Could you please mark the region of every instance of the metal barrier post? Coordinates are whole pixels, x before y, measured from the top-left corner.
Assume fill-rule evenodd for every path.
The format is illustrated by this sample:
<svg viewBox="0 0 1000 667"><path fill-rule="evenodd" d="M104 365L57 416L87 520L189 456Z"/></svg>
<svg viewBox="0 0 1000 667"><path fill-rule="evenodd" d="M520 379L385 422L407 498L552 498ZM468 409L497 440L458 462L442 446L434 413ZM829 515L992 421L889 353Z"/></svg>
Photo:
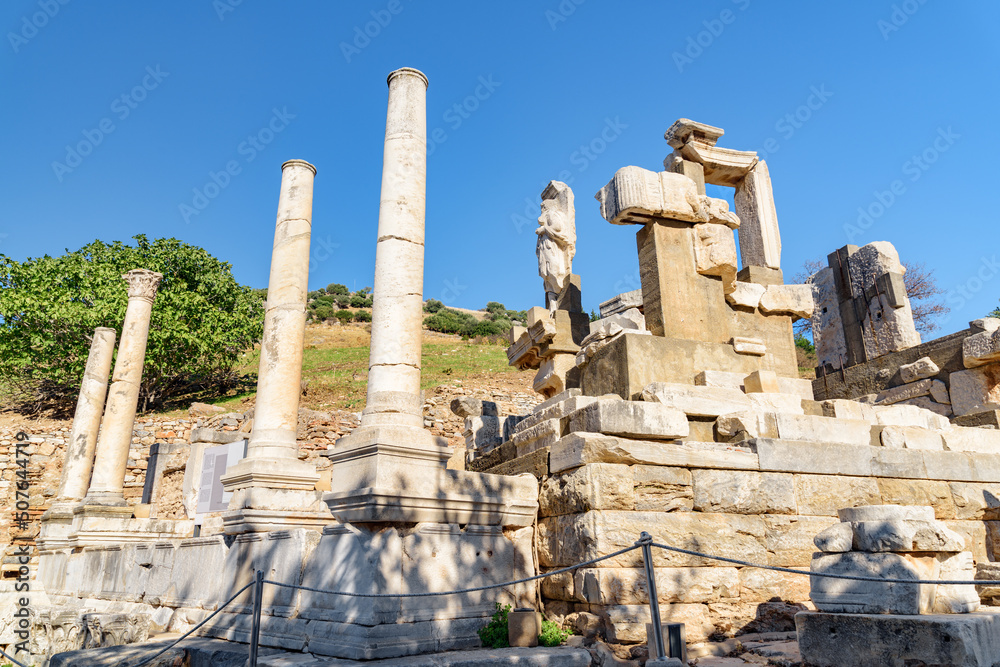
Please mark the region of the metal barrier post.
<svg viewBox="0 0 1000 667"><path fill-rule="evenodd" d="M667 657L663 639L661 618L658 601L658 590L656 586L651 546L653 541L651 534L642 531L636 545L641 546L647 584L647 589L650 606L651 620L654 637L650 645L654 653L650 658L657 659Z"/></svg>
<svg viewBox="0 0 1000 667"><path fill-rule="evenodd" d="M250 642L248 667L257 667L258 647L261 621L263 594L263 570L257 570L255 573L255 581L252 610L252 624Z"/></svg>

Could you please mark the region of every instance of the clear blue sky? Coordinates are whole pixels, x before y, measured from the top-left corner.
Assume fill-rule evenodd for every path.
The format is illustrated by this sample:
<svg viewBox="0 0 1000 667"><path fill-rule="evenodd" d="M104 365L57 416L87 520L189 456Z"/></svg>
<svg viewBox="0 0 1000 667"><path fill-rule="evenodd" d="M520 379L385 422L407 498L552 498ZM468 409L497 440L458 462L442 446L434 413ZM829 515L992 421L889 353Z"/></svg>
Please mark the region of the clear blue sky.
<svg viewBox="0 0 1000 667"><path fill-rule="evenodd" d="M726 128L720 146L767 153L781 227L785 277L848 242L892 241L903 259L931 266L954 311L940 333L953 331L996 306L1000 295L996 205L986 194L996 191L1000 5L994 2L928 0L804 3L727 0L676 2L523 1L491 3L393 1L359 2L212 0L92 3L81 0L5 0L2 12L2 134L0 252L17 259L76 249L92 240L126 240L136 234L180 238L232 263L238 281L258 287L266 286L282 161L300 157L317 165L311 288L338 281L357 289L372 284L388 72L406 65L428 74L428 127L444 138L429 156L425 296L474 309L493 299L518 309L544 303L534 250L537 202L547 180L563 177L575 190L578 242L574 271L582 275L586 308L638 284L634 228L608 225L592 196L623 165L659 170L668 151L662 132L677 118L686 117ZM195 196L231 163L234 173L202 201ZM81 144L88 155L67 158L67 147ZM181 205L203 208L185 220ZM859 226L859 207L874 214Z"/></svg>

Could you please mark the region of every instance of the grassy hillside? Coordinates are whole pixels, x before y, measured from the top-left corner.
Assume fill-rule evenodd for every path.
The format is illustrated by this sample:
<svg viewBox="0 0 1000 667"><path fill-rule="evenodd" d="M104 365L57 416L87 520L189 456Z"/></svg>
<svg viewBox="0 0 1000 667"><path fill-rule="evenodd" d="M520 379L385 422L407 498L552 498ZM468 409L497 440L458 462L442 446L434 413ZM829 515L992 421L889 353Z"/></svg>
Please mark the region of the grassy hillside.
<svg viewBox="0 0 1000 667"><path fill-rule="evenodd" d="M300 405L311 409L322 410L340 409L358 411L364 407L367 377L368 351L370 336L363 325L333 326L311 323L306 329L303 364L303 380L307 388ZM458 337L425 331L422 358L422 388L427 389L441 384L460 383L466 386L502 382L529 392L534 371L520 372L507 365L505 347L462 340ZM236 409L254 393L246 393L220 400L215 404ZM245 359L245 369L256 373L260 353L256 351Z"/></svg>

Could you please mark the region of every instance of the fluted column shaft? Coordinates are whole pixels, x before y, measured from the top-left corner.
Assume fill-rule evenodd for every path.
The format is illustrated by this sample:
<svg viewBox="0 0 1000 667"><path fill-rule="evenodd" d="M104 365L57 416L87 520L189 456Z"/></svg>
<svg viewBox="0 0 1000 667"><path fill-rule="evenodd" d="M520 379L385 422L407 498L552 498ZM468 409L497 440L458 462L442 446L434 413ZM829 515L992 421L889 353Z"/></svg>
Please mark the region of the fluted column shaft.
<svg viewBox="0 0 1000 667"><path fill-rule="evenodd" d="M391 72L388 79L389 92L381 189L373 299L373 317L366 407L362 419L362 426L388 424L422 426L420 391L422 328L422 306L426 181L426 101L427 79L421 72L407 67Z"/></svg>
<svg viewBox="0 0 1000 667"><path fill-rule="evenodd" d="M146 352L152 306L162 275L145 269L136 269L122 276L128 283L128 304L123 324L121 338L99 439L97 445L92 480L83 504L122 506L126 504L123 495L124 482Z"/></svg>
<svg viewBox="0 0 1000 667"><path fill-rule="evenodd" d="M114 329L101 327L95 329L82 381L69 439L57 501L79 501L86 495L93 468L98 435L108 387L108 379L112 364L116 334Z"/></svg>

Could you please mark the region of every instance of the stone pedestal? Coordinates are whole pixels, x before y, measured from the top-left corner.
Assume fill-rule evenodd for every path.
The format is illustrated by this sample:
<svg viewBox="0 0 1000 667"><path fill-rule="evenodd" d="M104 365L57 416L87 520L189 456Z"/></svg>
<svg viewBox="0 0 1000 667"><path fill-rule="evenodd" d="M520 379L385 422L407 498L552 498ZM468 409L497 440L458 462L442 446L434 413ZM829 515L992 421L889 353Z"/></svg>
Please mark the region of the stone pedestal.
<svg viewBox="0 0 1000 667"><path fill-rule="evenodd" d="M100 327L95 330L82 382L68 444L59 491L51 508L43 514L38 544L41 551L49 551L67 546L67 539L72 527L73 509L86 495L92 472L98 435L108 386L108 379L111 368L116 334L113 329Z"/></svg>
<svg viewBox="0 0 1000 667"><path fill-rule="evenodd" d="M163 275L144 269L136 269L122 276L128 283L128 302L107 405L97 446L92 478L83 505L126 506L123 495L124 481L141 382L152 307L158 285Z"/></svg>
<svg viewBox="0 0 1000 667"><path fill-rule="evenodd" d="M795 617L800 652L804 663L818 667L869 667L873 665L952 665L966 667L993 667L1000 652L1000 614L985 612L956 615L950 614L930 615L846 614L800 612Z"/></svg>
<svg viewBox="0 0 1000 667"><path fill-rule="evenodd" d="M222 478L225 490L233 492L229 511L224 518L227 534L266 530L289 525L321 526L328 519L322 512L315 486L319 478L313 465L299 460L296 436L307 300L314 166L300 160L292 160L282 164L282 178L268 290L253 430L249 440L247 457L228 470Z"/></svg>

